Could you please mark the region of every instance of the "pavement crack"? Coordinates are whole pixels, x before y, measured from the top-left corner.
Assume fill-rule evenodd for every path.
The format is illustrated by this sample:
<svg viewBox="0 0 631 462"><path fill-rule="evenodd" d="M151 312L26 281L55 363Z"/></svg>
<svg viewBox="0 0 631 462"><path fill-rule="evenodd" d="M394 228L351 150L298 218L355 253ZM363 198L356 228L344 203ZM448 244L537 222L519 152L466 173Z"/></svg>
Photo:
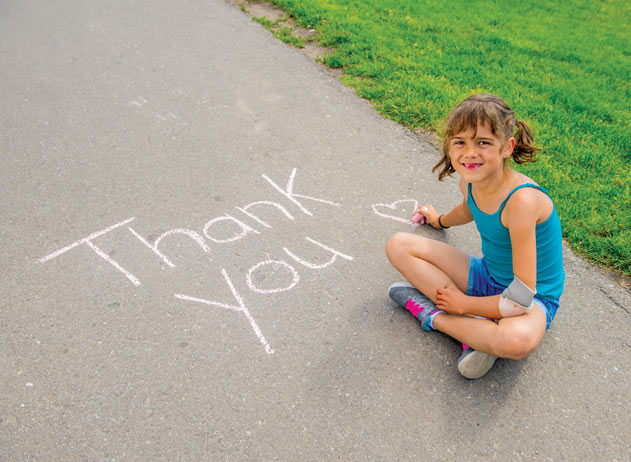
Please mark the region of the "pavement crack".
<svg viewBox="0 0 631 462"><path fill-rule="evenodd" d="M618 302L614 297L603 288L601 286L600 290L606 297L618 307L620 308L628 314L631 315L631 311Z"/></svg>

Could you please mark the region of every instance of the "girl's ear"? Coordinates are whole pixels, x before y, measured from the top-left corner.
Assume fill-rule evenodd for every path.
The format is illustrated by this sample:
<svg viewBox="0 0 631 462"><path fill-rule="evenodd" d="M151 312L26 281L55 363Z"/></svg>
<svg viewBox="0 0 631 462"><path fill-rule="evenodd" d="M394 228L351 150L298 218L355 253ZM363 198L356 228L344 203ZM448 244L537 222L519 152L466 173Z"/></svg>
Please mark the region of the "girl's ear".
<svg viewBox="0 0 631 462"><path fill-rule="evenodd" d="M510 157L512 155L516 142L515 138L514 137L510 137L506 142L504 146L504 148L503 157L506 158Z"/></svg>

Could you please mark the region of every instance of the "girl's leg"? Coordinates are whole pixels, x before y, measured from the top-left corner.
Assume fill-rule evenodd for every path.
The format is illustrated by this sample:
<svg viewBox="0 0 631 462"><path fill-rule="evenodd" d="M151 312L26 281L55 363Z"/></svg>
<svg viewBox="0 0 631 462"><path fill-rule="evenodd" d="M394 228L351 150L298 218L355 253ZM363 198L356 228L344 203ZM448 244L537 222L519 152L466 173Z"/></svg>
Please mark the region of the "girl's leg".
<svg viewBox="0 0 631 462"><path fill-rule="evenodd" d="M432 322L434 328L454 338L476 350L496 356L514 359L520 359L526 356L538 346L545 334L546 322L545 311L536 303L526 314L510 318L503 318L498 322L482 319L445 313L437 314ZM436 289L454 285L463 292L467 291L469 271L469 255L462 251L442 242L407 233L397 233L386 243L386 253L393 266L411 283L431 300L436 302Z"/></svg>
<svg viewBox="0 0 631 462"><path fill-rule="evenodd" d="M411 283L420 291L433 301L436 302L436 289L453 285L466 294L467 289L469 268L469 255L463 251L442 242L408 233L397 233L391 237L386 246L386 253L392 265Z"/></svg>
<svg viewBox="0 0 631 462"><path fill-rule="evenodd" d="M532 352L540 343L545 333L546 327L546 316L542 307L535 303L533 307L525 314L518 316L500 319L497 323L489 320L443 313L436 315L433 321L434 328L468 345L475 350L503 358L522 359Z"/></svg>

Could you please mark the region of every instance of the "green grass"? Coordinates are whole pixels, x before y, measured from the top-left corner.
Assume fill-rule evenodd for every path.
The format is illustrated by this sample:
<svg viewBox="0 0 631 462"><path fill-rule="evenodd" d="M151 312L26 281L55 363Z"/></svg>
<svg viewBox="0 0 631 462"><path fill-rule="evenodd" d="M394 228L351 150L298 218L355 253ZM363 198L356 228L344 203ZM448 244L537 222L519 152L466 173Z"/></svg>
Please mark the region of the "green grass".
<svg viewBox="0 0 631 462"><path fill-rule="evenodd" d="M273 0L301 25L318 31L318 43L336 50L323 60L327 66L344 69L343 81L356 89L359 95L372 101L376 109L388 117L413 129L424 128L436 129L451 109L466 96L478 92L492 92L504 98L520 118L526 120L534 130L536 143L543 148L537 163L520 166L520 170L550 190L562 220L565 239L577 253L631 276L631 3L627 0L589 0L512 2L463 0L447 2L410 0Z"/></svg>

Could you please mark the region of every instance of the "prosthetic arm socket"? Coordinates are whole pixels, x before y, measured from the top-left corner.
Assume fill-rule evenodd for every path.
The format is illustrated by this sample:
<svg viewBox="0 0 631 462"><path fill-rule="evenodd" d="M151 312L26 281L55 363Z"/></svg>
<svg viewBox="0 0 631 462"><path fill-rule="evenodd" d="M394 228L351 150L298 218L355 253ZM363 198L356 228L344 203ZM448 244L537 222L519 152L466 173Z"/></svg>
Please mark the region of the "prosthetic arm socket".
<svg viewBox="0 0 631 462"><path fill-rule="evenodd" d="M500 297L499 306L499 310L502 317L511 317L521 315L525 313L525 310L531 309L533 305L533 298L537 291L533 291L518 278L516 276L511 283L503 292Z"/></svg>

